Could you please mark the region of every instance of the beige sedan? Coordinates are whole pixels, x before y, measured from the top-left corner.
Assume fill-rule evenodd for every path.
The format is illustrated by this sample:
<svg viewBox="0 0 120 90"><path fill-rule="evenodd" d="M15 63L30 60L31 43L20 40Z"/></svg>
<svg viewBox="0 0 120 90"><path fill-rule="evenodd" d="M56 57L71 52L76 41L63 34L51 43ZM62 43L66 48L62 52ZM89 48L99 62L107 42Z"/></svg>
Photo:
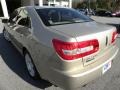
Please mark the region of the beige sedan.
<svg viewBox="0 0 120 90"><path fill-rule="evenodd" d="M74 90L84 85L98 77L102 76L104 74L110 69L112 64L112 60L114 59L118 52L118 48L117 48L115 43L117 35L116 28L112 26L106 25L99 23L97 23L88 17L74 10L74 9L58 7L35 7L30 6L26 7L22 7L17 9L11 14L10 18L5 25L3 32L5 39L12 43L20 52L24 57L28 71L31 77L35 78L39 76L44 79L49 81L54 84L64 89L69 90ZM3 22L5 22L4 19Z"/></svg>

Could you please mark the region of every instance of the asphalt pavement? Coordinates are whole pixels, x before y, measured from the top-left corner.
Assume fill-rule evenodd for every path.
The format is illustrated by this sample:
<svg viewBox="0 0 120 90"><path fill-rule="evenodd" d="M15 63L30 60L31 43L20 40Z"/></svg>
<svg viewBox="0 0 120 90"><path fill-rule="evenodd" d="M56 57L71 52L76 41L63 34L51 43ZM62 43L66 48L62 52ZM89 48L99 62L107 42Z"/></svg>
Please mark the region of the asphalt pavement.
<svg viewBox="0 0 120 90"><path fill-rule="evenodd" d="M2 32L3 25L1 23L0 26L0 90L62 90L61 88L57 87L56 87L48 82L43 80L34 80L30 77L29 76L26 69L23 57L19 54L19 52L15 49L13 45L4 39ZM112 64L112 68L106 73L101 77L91 82L85 86L77 90L120 90L120 51ZM117 45L120 49L120 40L118 37L117 40ZM114 20L111 22L114 23ZM99 19L103 21L105 20Z"/></svg>
<svg viewBox="0 0 120 90"><path fill-rule="evenodd" d="M120 24L120 16L119 18L113 17L105 17L95 16L91 16L91 18L98 22L100 22L106 24Z"/></svg>

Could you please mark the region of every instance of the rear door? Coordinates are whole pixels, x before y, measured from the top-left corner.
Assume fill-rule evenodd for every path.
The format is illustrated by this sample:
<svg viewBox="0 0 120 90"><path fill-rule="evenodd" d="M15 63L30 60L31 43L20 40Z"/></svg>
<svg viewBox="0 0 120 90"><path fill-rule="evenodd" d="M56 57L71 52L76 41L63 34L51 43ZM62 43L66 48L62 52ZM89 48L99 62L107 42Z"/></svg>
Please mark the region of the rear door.
<svg viewBox="0 0 120 90"><path fill-rule="evenodd" d="M16 9L10 16L8 23L7 22L5 29L6 27L6 31L7 29L10 36L11 42L14 44L16 41L14 35L15 31L14 30L15 27L17 27L16 21L19 19L18 15L21 9Z"/></svg>
<svg viewBox="0 0 120 90"><path fill-rule="evenodd" d="M20 17L16 22L17 26L15 28L14 26L15 34L15 38L17 42L17 45L20 50L22 50L22 48L25 44L27 40L28 42L28 37L31 33L31 28L30 17L28 17L28 14L26 10L24 9L23 8L19 14L19 18Z"/></svg>
<svg viewBox="0 0 120 90"><path fill-rule="evenodd" d="M16 20L15 25L14 24L12 28L14 39L14 41L13 42L15 46L16 46L19 51L21 51L23 46L25 45L23 44L27 41L27 37L31 34L31 31L30 26L31 28L30 21L30 17L29 19L28 14L26 10L25 9L21 9L20 13L17 15L18 19Z"/></svg>

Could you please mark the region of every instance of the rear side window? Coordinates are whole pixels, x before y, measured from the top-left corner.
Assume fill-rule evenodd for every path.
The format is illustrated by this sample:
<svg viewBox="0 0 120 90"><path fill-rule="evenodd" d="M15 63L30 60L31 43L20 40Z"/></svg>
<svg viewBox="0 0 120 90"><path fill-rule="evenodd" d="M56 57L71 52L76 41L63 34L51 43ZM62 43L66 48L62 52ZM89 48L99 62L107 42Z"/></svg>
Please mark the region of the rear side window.
<svg viewBox="0 0 120 90"><path fill-rule="evenodd" d="M88 21L86 22L91 21L93 21L88 17L86 16L81 14L77 11L73 9L65 8L45 8L43 9L36 9L37 12L44 24L47 26L61 25L65 24L80 23Z"/></svg>
<svg viewBox="0 0 120 90"><path fill-rule="evenodd" d="M27 27L31 28L29 27L31 27L30 17L28 16L28 12L24 9L23 8L17 16L19 18L17 19L16 24L21 25Z"/></svg>

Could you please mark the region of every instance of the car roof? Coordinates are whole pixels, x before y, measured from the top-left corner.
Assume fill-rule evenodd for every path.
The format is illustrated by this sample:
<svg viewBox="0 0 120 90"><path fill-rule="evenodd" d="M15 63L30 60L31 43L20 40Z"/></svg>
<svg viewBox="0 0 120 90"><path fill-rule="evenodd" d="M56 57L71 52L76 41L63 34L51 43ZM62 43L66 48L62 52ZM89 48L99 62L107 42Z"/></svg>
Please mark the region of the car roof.
<svg viewBox="0 0 120 90"><path fill-rule="evenodd" d="M67 7L55 6L26 6L22 7L19 8L25 8L30 9L35 8L33 9L38 9L51 8L69 8Z"/></svg>

